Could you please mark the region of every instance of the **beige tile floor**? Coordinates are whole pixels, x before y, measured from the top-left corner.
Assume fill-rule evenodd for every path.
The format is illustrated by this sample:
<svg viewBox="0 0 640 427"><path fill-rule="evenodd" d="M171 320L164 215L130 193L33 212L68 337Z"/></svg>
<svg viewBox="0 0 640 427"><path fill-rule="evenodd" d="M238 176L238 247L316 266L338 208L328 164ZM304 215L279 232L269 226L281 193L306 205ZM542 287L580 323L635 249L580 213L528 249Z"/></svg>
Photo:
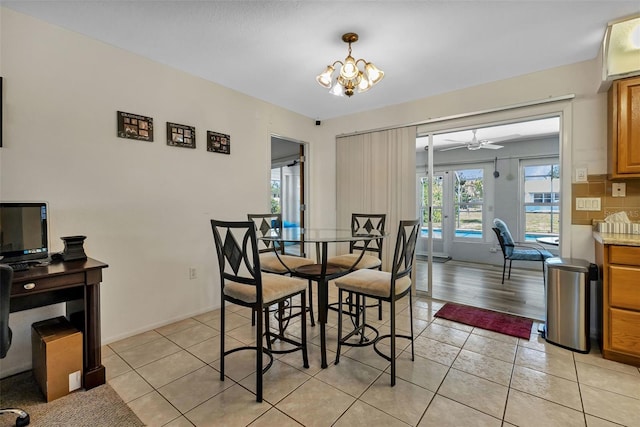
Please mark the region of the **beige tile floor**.
<svg viewBox="0 0 640 427"><path fill-rule="evenodd" d="M337 315L331 311L328 326L329 368L320 369L319 328L308 326L310 368L304 370L300 352L278 356L264 378L264 402L255 402L254 354L245 350L226 357L226 381L219 380L219 310L207 313L140 334L103 347L103 359L109 383L148 426L408 426L640 426L640 372L638 368L602 359L595 344L590 355L575 353L547 343L538 337L536 322L528 341L432 317L444 303L418 297L414 300L415 360L411 362L408 341L400 340L401 349L397 351L397 385L390 388L389 364L370 348L344 348L339 365L331 363L335 357ZM255 340L247 309L231 306L227 312L227 347L239 346ZM397 315L399 330L409 330L408 307L406 301ZM383 322L373 322L383 333L390 318L386 310ZM299 335L299 323L292 323L288 330L293 335Z"/></svg>

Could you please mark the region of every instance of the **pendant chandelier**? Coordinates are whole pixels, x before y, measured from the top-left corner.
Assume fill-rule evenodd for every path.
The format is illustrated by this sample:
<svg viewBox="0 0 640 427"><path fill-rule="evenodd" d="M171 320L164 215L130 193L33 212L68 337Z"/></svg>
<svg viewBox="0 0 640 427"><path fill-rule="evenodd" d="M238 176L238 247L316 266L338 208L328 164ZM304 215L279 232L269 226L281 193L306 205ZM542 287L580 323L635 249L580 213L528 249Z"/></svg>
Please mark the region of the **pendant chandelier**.
<svg viewBox="0 0 640 427"><path fill-rule="evenodd" d="M339 96L345 95L349 97L353 95L356 87L359 93L365 92L381 80L384 76L384 72L371 63L363 59L355 60L351 55L352 51L351 44L359 40L357 33L347 33L342 36L342 40L348 44L348 55L344 61L337 60L332 65L328 65L324 72L318 75L316 79L320 85L330 90L331 94ZM336 64L340 64L340 71L336 79L332 79ZM362 69L358 69L358 64L362 64Z"/></svg>

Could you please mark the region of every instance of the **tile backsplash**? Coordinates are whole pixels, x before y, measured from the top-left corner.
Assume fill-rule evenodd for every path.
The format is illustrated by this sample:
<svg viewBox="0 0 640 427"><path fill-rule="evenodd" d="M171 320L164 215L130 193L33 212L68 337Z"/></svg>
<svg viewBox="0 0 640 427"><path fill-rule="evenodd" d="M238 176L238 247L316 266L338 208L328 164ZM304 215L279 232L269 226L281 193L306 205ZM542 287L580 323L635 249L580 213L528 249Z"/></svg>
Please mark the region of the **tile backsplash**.
<svg viewBox="0 0 640 427"><path fill-rule="evenodd" d="M588 175L588 182L584 183L572 183L572 224L581 225L592 225L594 221L603 221L607 216L624 210L631 222L640 222L640 179L616 180L615 182L626 182L626 197L612 197L612 185L613 181L607 179L607 175ZM597 197L601 198L601 211L580 211L576 210L576 198L582 198L585 197Z"/></svg>

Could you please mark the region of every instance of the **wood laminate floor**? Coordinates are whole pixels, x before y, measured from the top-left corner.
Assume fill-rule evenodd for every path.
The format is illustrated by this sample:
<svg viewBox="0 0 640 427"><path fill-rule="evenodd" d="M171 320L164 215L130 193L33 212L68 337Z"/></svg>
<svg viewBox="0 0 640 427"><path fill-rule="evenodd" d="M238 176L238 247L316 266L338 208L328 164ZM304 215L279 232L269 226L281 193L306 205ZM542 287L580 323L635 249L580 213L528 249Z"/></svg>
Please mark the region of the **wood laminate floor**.
<svg viewBox="0 0 640 427"><path fill-rule="evenodd" d="M443 263L433 263L433 274L434 282L432 298L452 302L518 315L537 320L544 320L545 316L544 286L541 268L534 270L513 268L510 279L505 279L505 283L501 284L502 276L502 266L473 263L450 260ZM416 272L417 290L426 290L427 276L427 261L418 260Z"/></svg>

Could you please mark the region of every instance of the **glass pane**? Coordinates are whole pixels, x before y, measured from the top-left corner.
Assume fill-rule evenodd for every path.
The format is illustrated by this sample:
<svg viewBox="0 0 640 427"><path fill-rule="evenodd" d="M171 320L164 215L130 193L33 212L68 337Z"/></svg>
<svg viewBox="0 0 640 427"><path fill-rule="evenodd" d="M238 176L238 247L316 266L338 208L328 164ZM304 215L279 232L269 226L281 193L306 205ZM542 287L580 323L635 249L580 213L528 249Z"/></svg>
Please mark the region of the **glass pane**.
<svg viewBox="0 0 640 427"><path fill-rule="evenodd" d="M549 235L558 235L559 229L559 225L560 211L559 206L539 205L527 205L525 208L525 236L527 240L533 240L537 237Z"/></svg>
<svg viewBox="0 0 640 427"><path fill-rule="evenodd" d="M434 175L433 202L432 217L433 229L433 238L441 238L442 222L443 187L443 176L439 175ZM428 234L428 205L429 185L427 177L423 177L421 180L422 195L421 200L421 218L422 222L421 235L425 238Z"/></svg>
<svg viewBox="0 0 640 427"><path fill-rule="evenodd" d="M271 213L281 213L281 176L281 168L275 168L271 170Z"/></svg>
<svg viewBox="0 0 640 427"><path fill-rule="evenodd" d="M454 181L455 213L455 237L482 238L483 222L483 198L484 194L483 173L483 169L470 169L468 170L459 170L454 172L455 182Z"/></svg>
<svg viewBox="0 0 640 427"><path fill-rule="evenodd" d="M552 164L527 166L524 167L524 195L525 227L525 240L533 240L537 237L552 235L558 235L559 231L559 189L560 185L559 172L559 164L553 162Z"/></svg>

